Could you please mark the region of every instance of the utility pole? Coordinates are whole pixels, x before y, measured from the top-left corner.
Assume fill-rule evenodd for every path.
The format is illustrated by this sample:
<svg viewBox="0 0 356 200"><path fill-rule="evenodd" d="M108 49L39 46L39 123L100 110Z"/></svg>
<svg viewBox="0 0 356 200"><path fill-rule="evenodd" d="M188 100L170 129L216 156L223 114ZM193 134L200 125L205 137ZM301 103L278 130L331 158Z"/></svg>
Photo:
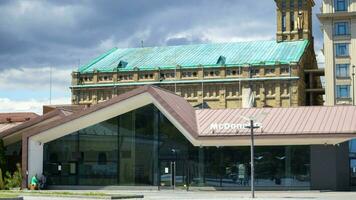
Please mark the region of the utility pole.
<svg viewBox="0 0 356 200"><path fill-rule="evenodd" d="M178 82L177 75L177 67L178 67L176 64L174 71L174 77L175 81L174 82L174 86L175 94L177 94L177 80Z"/></svg>
<svg viewBox="0 0 356 200"><path fill-rule="evenodd" d="M52 92L52 66L50 66L50 87L49 90L50 88L49 94L50 92L49 97L49 103L51 106Z"/></svg>
<svg viewBox="0 0 356 200"><path fill-rule="evenodd" d="M355 95L356 97L355 92L355 65L352 66L353 70L352 76L353 82L353 86L352 84L353 92L353 98L352 99L354 100L352 100L354 107L355 105Z"/></svg>
<svg viewBox="0 0 356 200"><path fill-rule="evenodd" d="M205 77L204 76L204 67L205 66L201 65L202 69L202 77L201 88L202 98L201 109L204 109L204 83L203 82Z"/></svg>

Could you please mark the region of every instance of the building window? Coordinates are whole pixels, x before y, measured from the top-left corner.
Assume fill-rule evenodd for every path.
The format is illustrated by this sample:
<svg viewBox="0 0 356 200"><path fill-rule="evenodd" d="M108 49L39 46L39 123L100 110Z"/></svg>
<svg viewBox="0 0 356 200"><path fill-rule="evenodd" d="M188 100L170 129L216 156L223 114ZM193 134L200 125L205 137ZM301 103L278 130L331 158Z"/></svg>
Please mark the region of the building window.
<svg viewBox="0 0 356 200"><path fill-rule="evenodd" d="M99 79L101 81L112 81L112 76L108 75L102 75L104 76L100 76Z"/></svg>
<svg viewBox="0 0 356 200"><path fill-rule="evenodd" d="M301 11L303 6L303 0L298 0L298 10Z"/></svg>
<svg viewBox="0 0 356 200"><path fill-rule="evenodd" d="M207 77L212 77L219 76L220 73L219 70L212 70L208 71L204 71L204 76Z"/></svg>
<svg viewBox="0 0 356 200"><path fill-rule="evenodd" d="M295 23L294 12L295 8L294 10L294 1L290 1L290 22L291 30L294 30L294 26L295 28L294 23Z"/></svg>
<svg viewBox="0 0 356 200"><path fill-rule="evenodd" d="M348 35L349 33L349 23L347 22L336 22L335 25L335 35Z"/></svg>
<svg viewBox="0 0 356 200"><path fill-rule="evenodd" d="M282 12L282 30L283 32L286 31L286 13L284 12Z"/></svg>
<svg viewBox="0 0 356 200"><path fill-rule="evenodd" d="M349 44L345 43L337 43L339 44L335 44L336 54L336 56L342 57L343 56L349 56Z"/></svg>
<svg viewBox="0 0 356 200"><path fill-rule="evenodd" d="M251 78L253 76L259 75L259 69L255 68L251 68L250 70L250 74Z"/></svg>
<svg viewBox="0 0 356 200"><path fill-rule="evenodd" d="M169 73L161 73L160 76L161 79L174 79L175 77L175 73L171 72L167 72Z"/></svg>
<svg viewBox="0 0 356 200"><path fill-rule="evenodd" d="M168 73L167 72L166 77L171 78L175 78L175 73Z"/></svg>
<svg viewBox="0 0 356 200"><path fill-rule="evenodd" d="M188 71L183 71L182 73L182 77L186 78L191 77L192 77L192 72Z"/></svg>
<svg viewBox="0 0 356 200"><path fill-rule="evenodd" d="M241 73L240 69L230 69L232 70L228 69L230 70L226 70L226 76L236 76L241 75Z"/></svg>
<svg viewBox="0 0 356 200"><path fill-rule="evenodd" d="M84 82L82 81L87 82L92 82L93 77L91 76L83 76L85 77L81 77L81 81Z"/></svg>
<svg viewBox="0 0 356 200"><path fill-rule="evenodd" d="M289 67L290 66L283 66L285 67L281 67L281 74L289 74L289 70L290 72Z"/></svg>
<svg viewBox="0 0 356 200"><path fill-rule="evenodd" d="M282 25L281 23L282 27L282 32L286 31L286 0L282 0L282 6L281 4L282 10L282 20L281 18Z"/></svg>
<svg viewBox="0 0 356 200"><path fill-rule="evenodd" d="M336 64L336 76L339 78L348 78L349 76L349 64Z"/></svg>
<svg viewBox="0 0 356 200"><path fill-rule="evenodd" d="M350 85L337 85L336 90L337 88L337 98L350 98Z"/></svg>
<svg viewBox="0 0 356 200"><path fill-rule="evenodd" d="M295 25L294 22L295 24L294 12L291 12L290 14L290 18L291 30L294 30L295 29Z"/></svg>
<svg viewBox="0 0 356 200"><path fill-rule="evenodd" d="M286 0L282 0L282 9L283 11L286 10Z"/></svg>
<svg viewBox="0 0 356 200"><path fill-rule="evenodd" d="M153 74L151 73L143 73L145 74L140 74L140 79L153 79Z"/></svg>
<svg viewBox="0 0 356 200"><path fill-rule="evenodd" d="M265 70L265 74L268 75L273 75L275 73L275 69L273 68L266 68Z"/></svg>
<svg viewBox="0 0 356 200"><path fill-rule="evenodd" d="M126 75L121 75L119 76L119 80L122 81L132 80L133 78L132 74L124 74Z"/></svg>
<svg viewBox="0 0 356 200"><path fill-rule="evenodd" d="M183 71L182 73L182 77L185 78L193 78L191 77L196 78L198 75L199 74L195 71ZM172 73L173 77L172 78L174 77L174 73Z"/></svg>
<svg viewBox="0 0 356 200"><path fill-rule="evenodd" d="M347 4L347 0L334 0L334 7L336 12L341 11L347 11L347 6L348 8Z"/></svg>

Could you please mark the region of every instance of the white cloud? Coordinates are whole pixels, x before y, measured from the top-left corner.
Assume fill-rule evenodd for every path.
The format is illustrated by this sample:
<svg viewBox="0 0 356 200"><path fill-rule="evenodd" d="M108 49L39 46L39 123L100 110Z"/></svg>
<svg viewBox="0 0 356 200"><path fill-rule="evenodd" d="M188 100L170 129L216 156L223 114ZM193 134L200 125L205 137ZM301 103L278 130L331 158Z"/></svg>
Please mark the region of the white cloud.
<svg viewBox="0 0 356 200"><path fill-rule="evenodd" d="M0 71L0 112L34 112L41 114L43 105L49 104L50 67L44 67L40 68L11 68ZM71 93L69 88L71 77L71 69L64 69L52 68L52 104L71 104L70 99Z"/></svg>
<svg viewBox="0 0 356 200"><path fill-rule="evenodd" d="M49 104L48 100L38 100L34 99L26 100L12 100L8 98L0 98L0 112L34 112L38 114L42 114L42 109L43 105L49 105ZM70 102L70 98L60 98L56 99L52 99L52 105L65 104L69 104Z"/></svg>
<svg viewBox="0 0 356 200"><path fill-rule="evenodd" d="M29 90L42 91L46 88L49 88L50 82L50 67L43 67L41 68L11 68L1 71L0 76L0 90L6 91L7 90L14 90L24 88ZM66 90L70 93L69 89L71 78L71 69L64 69L52 68L52 90Z"/></svg>
<svg viewBox="0 0 356 200"><path fill-rule="evenodd" d="M325 68L325 57L322 51L320 50L316 50L316 57L318 65L318 68Z"/></svg>

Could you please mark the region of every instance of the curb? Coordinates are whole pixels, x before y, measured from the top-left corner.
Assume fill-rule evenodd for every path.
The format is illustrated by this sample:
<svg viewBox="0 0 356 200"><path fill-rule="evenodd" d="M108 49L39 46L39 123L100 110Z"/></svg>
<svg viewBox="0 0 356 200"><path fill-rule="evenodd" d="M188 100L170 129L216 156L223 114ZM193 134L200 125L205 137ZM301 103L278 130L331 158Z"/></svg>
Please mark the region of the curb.
<svg viewBox="0 0 356 200"><path fill-rule="evenodd" d="M75 198L88 199L139 199L144 198L144 195L115 195L109 196L111 195L97 196L79 195L42 195L26 194L22 194L20 198L8 198L4 200L23 200L23 197L61 197ZM0 200L2 200L1 198Z"/></svg>

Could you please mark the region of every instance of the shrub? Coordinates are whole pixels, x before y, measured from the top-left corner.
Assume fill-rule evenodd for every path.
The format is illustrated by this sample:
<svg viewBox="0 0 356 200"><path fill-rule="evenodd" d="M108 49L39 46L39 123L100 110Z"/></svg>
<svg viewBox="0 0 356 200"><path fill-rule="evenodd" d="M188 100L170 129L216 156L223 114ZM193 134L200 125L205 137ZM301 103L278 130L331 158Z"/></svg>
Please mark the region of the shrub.
<svg viewBox="0 0 356 200"><path fill-rule="evenodd" d="M3 177L1 167L0 170L0 190L6 189L5 188Z"/></svg>
<svg viewBox="0 0 356 200"><path fill-rule="evenodd" d="M5 188L8 189L17 188L21 187L22 179L21 168L20 164L17 164L17 169L11 176L10 172L6 172L5 177Z"/></svg>
<svg viewBox="0 0 356 200"><path fill-rule="evenodd" d="M5 149L4 144L2 139L0 139L0 167L3 173L6 171L6 164Z"/></svg>

